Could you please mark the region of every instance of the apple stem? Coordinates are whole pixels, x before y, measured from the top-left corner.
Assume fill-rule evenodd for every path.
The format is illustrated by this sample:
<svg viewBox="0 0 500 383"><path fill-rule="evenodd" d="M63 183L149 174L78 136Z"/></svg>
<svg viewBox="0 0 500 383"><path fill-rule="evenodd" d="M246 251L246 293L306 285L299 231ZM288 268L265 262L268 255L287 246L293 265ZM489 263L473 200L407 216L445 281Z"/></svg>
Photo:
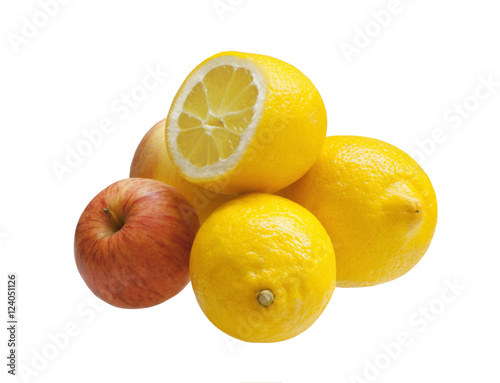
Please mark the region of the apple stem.
<svg viewBox="0 0 500 383"><path fill-rule="evenodd" d="M260 304L265 307L269 307L274 301L274 295L271 290L267 289L263 290L262 290L258 293L257 298Z"/></svg>
<svg viewBox="0 0 500 383"><path fill-rule="evenodd" d="M121 228L123 225L123 223L119 220L115 214L109 207L105 207L103 210L106 214L111 220L114 225L118 228Z"/></svg>

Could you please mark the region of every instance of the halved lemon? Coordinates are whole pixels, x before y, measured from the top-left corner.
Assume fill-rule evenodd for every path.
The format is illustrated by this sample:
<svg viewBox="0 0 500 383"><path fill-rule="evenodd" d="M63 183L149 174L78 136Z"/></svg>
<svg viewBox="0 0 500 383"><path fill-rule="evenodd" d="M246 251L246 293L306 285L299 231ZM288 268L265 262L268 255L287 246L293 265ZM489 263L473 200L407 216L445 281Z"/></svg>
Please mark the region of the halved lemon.
<svg viewBox="0 0 500 383"><path fill-rule="evenodd" d="M308 78L292 65L268 56L236 52L223 52L206 60L191 72L180 88L171 106L166 125L167 151L182 176L194 183L211 188L218 192L232 194L256 191L272 193L291 184L303 175L312 165L320 153L326 134L326 111L319 92Z"/></svg>

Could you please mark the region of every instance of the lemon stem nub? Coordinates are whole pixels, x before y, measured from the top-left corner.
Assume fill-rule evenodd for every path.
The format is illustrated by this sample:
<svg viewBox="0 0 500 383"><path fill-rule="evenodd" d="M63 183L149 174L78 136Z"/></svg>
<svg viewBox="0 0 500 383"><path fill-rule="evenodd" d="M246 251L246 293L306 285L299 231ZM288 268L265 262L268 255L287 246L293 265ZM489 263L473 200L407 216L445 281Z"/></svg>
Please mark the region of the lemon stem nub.
<svg viewBox="0 0 500 383"><path fill-rule="evenodd" d="M258 293L257 298L259 302L262 306L267 307L271 305L273 303L274 299L274 295L271 290L265 289L267 290L263 290Z"/></svg>

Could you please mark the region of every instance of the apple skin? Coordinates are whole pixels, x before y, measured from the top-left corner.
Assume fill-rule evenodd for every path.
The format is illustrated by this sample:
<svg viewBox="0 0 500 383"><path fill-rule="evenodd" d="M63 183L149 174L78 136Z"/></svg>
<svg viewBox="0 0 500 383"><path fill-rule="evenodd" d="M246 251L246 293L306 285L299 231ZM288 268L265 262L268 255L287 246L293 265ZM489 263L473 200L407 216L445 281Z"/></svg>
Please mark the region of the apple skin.
<svg viewBox="0 0 500 383"><path fill-rule="evenodd" d="M103 301L120 308L146 308L162 303L180 292L189 283L189 258L191 247L200 224L196 211L175 188L156 180L134 178L118 181L100 192L88 205L80 217L75 234L75 258L77 267L83 279L92 292Z"/></svg>
<svg viewBox="0 0 500 383"><path fill-rule="evenodd" d="M159 180L176 188L198 211L199 218L202 224L214 210L223 203L236 197L236 196L220 194L215 191L209 190L196 185L183 178L178 172L170 158L167 151L165 139L165 130L166 118L152 127L146 134L138 146L131 164L130 173L131 178L138 177Z"/></svg>

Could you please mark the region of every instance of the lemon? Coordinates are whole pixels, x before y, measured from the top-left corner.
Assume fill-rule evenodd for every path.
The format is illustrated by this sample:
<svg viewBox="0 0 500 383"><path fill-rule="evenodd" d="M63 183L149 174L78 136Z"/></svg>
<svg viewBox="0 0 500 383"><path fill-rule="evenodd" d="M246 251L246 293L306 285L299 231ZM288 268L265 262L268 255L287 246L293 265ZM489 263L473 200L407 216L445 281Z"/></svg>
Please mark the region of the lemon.
<svg viewBox="0 0 500 383"><path fill-rule="evenodd" d="M181 176L167 154L165 139L165 130L166 118L152 127L146 134L138 146L133 158L130 170L130 178L147 178L161 181L177 189L190 203L197 210L200 222L203 222L219 205L235 197L229 195L219 194L217 190L208 190L191 183Z"/></svg>
<svg viewBox="0 0 500 383"><path fill-rule="evenodd" d="M422 257L429 246L434 233L437 219L437 201L431 182L421 167L408 155L394 146L372 138L348 136L327 137L322 153L311 169L298 181L279 193L302 205L316 215L329 234L335 249L337 264L337 287L355 287L375 285L395 279L408 272Z"/></svg>
<svg viewBox="0 0 500 383"><path fill-rule="evenodd" d="M236 194L247 192L274 192L296 181L311 167L321 150L326 134L326 112L321 96L311 81L295 67L280 60L264 55L236 52L223 52L206 60L193 70L181 86L172 104L167 118L166 133L168 153L183 176L190 181L200 185L215 184L223 193Z"/></svg>
<svg viewBox="0 0 500 383"><path fill-rule="evenodd" d="M325 230L316 218L307 210L295 203L279 196L260 193L252 193L235 199L222 205L204 222L195 239L190 256L190 273L192 284L198 303L210 321L222 331L241 340L251 342L275 342L292 338L310 327L323 311L330 299L335 287L335 259L333 247Z"/></svg>

